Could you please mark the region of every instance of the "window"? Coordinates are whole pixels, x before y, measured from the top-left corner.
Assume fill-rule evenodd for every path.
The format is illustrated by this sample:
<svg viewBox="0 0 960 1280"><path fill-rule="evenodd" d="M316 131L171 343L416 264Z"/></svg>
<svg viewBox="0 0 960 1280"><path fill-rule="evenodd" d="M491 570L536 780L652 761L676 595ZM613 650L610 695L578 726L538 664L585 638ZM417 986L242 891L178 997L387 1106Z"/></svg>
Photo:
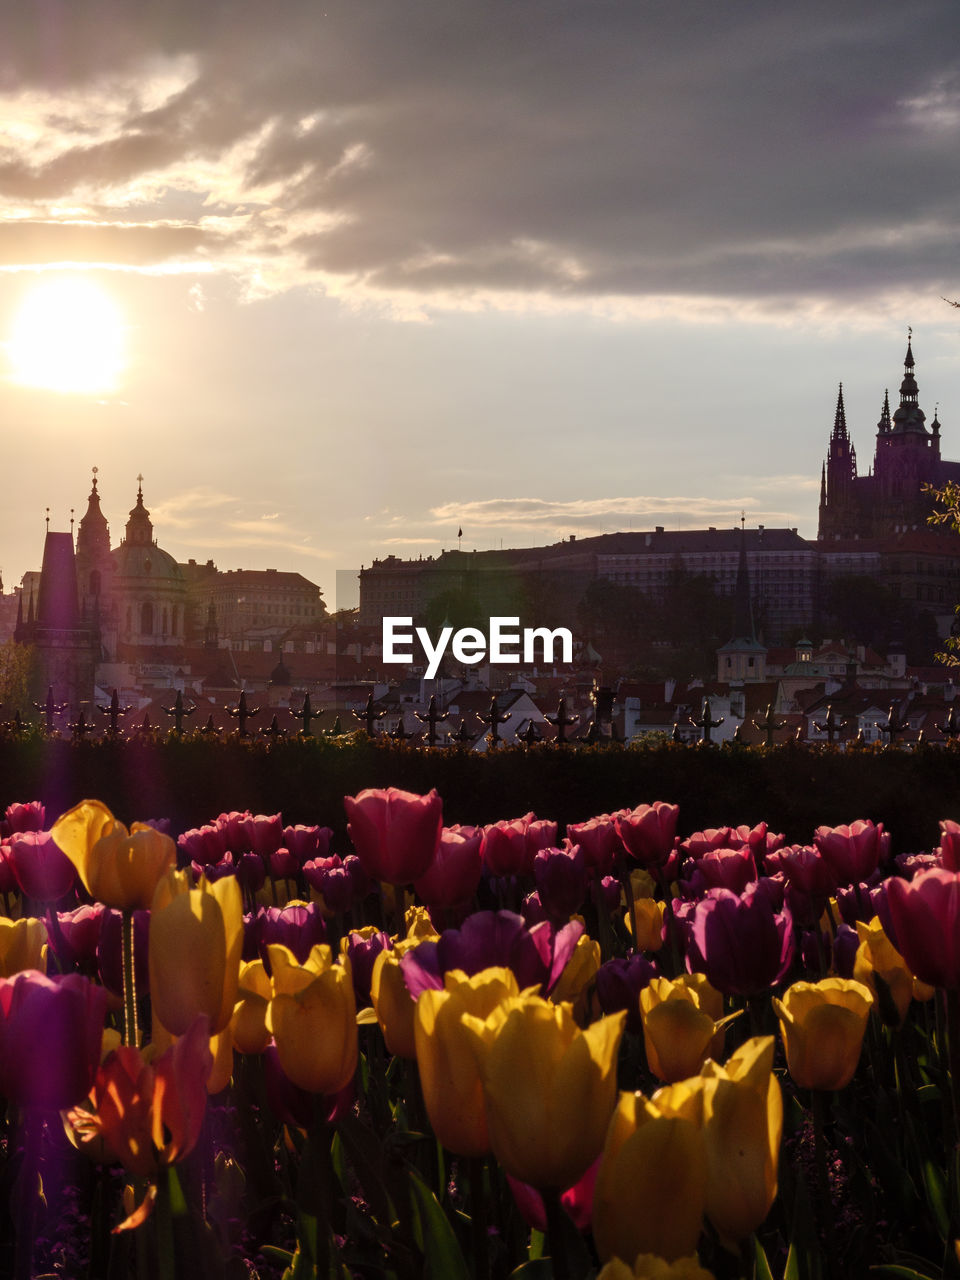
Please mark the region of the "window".
<svg viewBox="0 0 960 1280"><path fill-rule="evenodd" d="M154 629L154 622L153 605L149 602L142 603L140 614L140 634L151 635Z"/></svg>

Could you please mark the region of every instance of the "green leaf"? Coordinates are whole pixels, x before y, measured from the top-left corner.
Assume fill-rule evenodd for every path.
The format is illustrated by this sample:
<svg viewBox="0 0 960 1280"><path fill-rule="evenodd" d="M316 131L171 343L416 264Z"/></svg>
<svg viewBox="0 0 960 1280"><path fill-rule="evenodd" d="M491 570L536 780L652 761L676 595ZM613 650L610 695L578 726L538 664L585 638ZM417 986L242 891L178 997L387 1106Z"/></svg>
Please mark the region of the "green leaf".
<svg viewBox="0 0 960 1280"><path fill-rule="evenodd" d="M509 1280L553 1280L554 1275L553 1266L551 1259L541 1257L524 1262L510 1273Z"/></svg>
<svg viewBox="0 0 960 1280"><path fill-rule="evenodd" d="M355 1171L365 1198L376 1220L387 1227L394 1222L397 1216L386 1187L382 1168L383 1148L376 1135L354 1116L347 1113L337 1123L338 1133Z"/></svg>
<svg viewBox="0 0 960 1280"><path fill-rule="evenodd" d="M756 1280L773 1280L771 1268L764 1249L758 1237L755 1234L753 1238L755 1261L755 1274Z"/></svg>
<svg viewBox="0 0 960 1280"><path fill-rule="evenodd" d="M532 1261L540 1259L544 1257L545 1242L545 1233L532 1228L528 1255L528 1259Z"/></svg>
<svg viewBox="0 0 960 1280"><path fill-rule="evenodd" d="M799 1258L798 1254L792 1242L791 1242L786 1261L783 1280L801 1280Z"/></svg>
<svg viewBox="0 0 960 1280"><path fill-rule="evenodd" d="M927 1192L927 1200L934 1217L937 1229L942 1239L946 1241L949 1231L949 1215L947 1207L945 1190L943 1178L939 1170L931 1160L926 1160L922 1167L924 1182Z"/></svg>
<svg viewBox="0 0 960 1280"><path fill-rule="evenodd" d="M925 1274L905 1266L886 1264L871 1267L871 1274L898 1277L902 1280L937 1280L936 1276Z"/></svg>
<svg viewBox="0 0 960 1280"><path fill-rule="evenodd" d="M470 1280L470 1273L452 1226L434 1194L417 1173L410 1169L409 1181L412 1200L420 1220L425 1265L424 1270L424 1280Z"/></svg>

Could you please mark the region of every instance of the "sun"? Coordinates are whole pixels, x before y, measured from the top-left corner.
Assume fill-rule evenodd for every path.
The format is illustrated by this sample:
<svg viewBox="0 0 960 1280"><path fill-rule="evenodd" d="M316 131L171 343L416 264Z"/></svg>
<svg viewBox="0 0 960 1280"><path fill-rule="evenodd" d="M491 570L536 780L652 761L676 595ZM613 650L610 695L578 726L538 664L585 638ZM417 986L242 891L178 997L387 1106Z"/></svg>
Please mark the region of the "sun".
<svg viewBox="0 0 960 1280"><path fill-rule="evenodd" d="M42 281L31 290L14 319L11 334L6 346L15 382L62 393L97 394L115 390L126 363L126 328L121 310L108 293L91 280L71 276Z"/></svg>

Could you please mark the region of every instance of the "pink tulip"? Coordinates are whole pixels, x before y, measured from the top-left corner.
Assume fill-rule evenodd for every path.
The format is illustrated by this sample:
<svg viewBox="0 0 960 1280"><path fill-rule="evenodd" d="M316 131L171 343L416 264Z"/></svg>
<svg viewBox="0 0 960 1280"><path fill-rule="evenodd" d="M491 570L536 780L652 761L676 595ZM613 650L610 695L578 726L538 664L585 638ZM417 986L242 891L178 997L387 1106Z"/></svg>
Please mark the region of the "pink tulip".
<svg viewBox="0 0 960 1280"><path fill-rule="evenodd" d="M502 820L484 827L481 853L483 864L492 876L515 876L523 873L527 868L527 830L535 815L529 813L520 818L512 820Z"/></svg>
<svg viewBox="0 0 960 1280"><path fill-rule="evenodd" d="M616 826L615 819L610 815L604 814L590 819L584 823L567 825L567 837L575 844L580 845L589 866L597 871L601 877L610 874L613 869L616 854L622 845Z"/></svg>
<svg viewBox="0 0 960 1280"><path fill-rule="evenodd" d="M45 826L45 806L39 801L24 803L15 803L8 806L5 811L5 818L7 833L12 834L43 830Z"/></svg>
<svg viewBox="0 0 960 1280"><path fill-rule="evenodd" d="M952 990L960 989L960 872L943 869L933 869L917 874L910 883L898 878L891 878L886 884L886 896L893 923L897 947L914 975L927 984Z"/></svg>
<svg viewBox="0 0 960 1280"><path fill-rule="evenodd" d="M641 805L616 817L616 827L624 846L633 858L646 868L659 867L667 862L673 850L679 810L677 806L656 800L653 805Z"/></svg>
<svg viewBox="0 0 960 1280"><path fill-rule="evenodd" d="M814 837L815 844L831 867L839 885L856 884L868 879L889 849L889 836L885 835L882 823L875 825L871 820L859 820L847 826L843 825L833 828L822 826L817 828Z"/></svg>
<svg viewBox="0 0 960 1280"><path fill-rule="evenodd" d="M960 824L951 820L943 820L939 823L941 831L941 843L939 849L941 864L945 869L953 871L960 870Z"/></svg>
<svg viewBox="0 0 960 1280"><path fill-rule="evenodd" d="M426 873L435 859L440 842L442 829L442 801L435 788L425 796L391 788L363 790L357 797L344 797L344 803L349 821L347 830L365 872L373 879L395 884L411 883Z"/></svg>
<svg viewBox="0 0 960 1280"><path fill-rule="evenodd" d="M296 825L284 827L282 844L297 860L298 865L302 867L305 862L327 856L333 832L329 827Z"/></svg>
<svg viewBox="0 0 960 1280"><path fill-rule="evenodd" d="M453 825L442 829L440 844L434 862L427 872L414 882L415 892L429 908L451 909L468 905L476 892L482 870L481 851L483 832L477 827Z"/></svg>

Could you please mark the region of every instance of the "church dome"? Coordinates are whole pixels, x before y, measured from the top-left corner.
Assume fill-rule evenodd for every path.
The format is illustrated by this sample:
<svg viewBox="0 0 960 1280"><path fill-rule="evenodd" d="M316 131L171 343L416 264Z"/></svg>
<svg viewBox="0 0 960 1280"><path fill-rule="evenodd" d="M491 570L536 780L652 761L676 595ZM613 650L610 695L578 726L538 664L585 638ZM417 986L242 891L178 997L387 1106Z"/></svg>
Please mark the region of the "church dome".
<svg viewBox="0 0 960 1280"><path fill-rule="evenodd" d="M140 578L154 582L171 581L179 583L184 581L182 572L174 557L161 549L154 542L147 545L125 542L112 552L119 574L124 578Z"/></svg>

